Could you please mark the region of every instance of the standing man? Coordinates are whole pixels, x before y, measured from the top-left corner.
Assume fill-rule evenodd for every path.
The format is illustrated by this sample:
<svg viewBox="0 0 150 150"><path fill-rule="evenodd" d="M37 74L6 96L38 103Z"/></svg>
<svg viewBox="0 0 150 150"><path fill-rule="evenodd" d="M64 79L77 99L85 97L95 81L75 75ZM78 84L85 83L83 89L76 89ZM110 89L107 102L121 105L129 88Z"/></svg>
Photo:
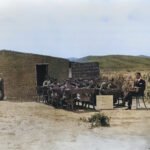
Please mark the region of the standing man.
<svg viewBox="0 0 150 150"><path fill-rule="evenodd" d="M142 73L138 72L136 74L136 79L134 83L134 87L133 88L129 90L128 94L125 96L124 100L127 101L128 101L128 108L126 109L130 110L132 106L132 96L144 96L144 91L146 86L145 82L146 81L142 79L141 74Z"/></svg>

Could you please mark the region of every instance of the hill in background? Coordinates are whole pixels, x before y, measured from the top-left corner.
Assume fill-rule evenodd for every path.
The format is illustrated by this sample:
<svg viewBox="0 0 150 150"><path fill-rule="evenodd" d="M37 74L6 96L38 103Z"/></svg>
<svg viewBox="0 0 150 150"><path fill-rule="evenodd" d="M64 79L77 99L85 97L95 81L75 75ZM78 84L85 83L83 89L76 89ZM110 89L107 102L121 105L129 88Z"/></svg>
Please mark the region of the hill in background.
<svg viewBox="0 0 150 150"><path fill-rule="evenodd" d="M89 56L78 59L79 62L99 62L100 67L101 69L112 70L130 70L128 71L137 70L149 70L150 68L150 57L133 56L119 55L109 55L105 56Z"/></svg>
<svg viewBox="0 0 150 150"><path fill-rule="evenodd" d="M107 70L125 70L130 71L139 70L141 71L150 70L150 56L140 55L141 56L136 56L118 55L109 55L105 56L89 56L81 58L77 58L73 57L67 59L74 62L99 62L100 69ZM39 57L43 56L44 55L25 53L20 52L5 50L0 50L0 53L10 53L18 56L19 55L25 55L23 56L31 55L35 55ZM52 58L56 58L51 56L50 56ZM47 57L49 57L48 55ZM60 57L59 59L61 59Z"/></svg>

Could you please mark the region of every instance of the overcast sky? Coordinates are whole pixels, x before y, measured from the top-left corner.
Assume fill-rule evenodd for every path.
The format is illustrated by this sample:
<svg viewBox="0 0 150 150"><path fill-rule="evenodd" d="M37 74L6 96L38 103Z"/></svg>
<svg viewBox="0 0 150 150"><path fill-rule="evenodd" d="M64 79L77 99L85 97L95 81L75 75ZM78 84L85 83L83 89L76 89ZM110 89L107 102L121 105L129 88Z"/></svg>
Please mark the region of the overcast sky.
<svg viewBox="0 0 150 150"><path fill-rule="evenodd" d="M138 55L142 54L145 55L150 55L150 0L0 0L0 49L6 49L34 53L56 56L63 57L81 57L89 55L100 55L115 54Z"/></svg>

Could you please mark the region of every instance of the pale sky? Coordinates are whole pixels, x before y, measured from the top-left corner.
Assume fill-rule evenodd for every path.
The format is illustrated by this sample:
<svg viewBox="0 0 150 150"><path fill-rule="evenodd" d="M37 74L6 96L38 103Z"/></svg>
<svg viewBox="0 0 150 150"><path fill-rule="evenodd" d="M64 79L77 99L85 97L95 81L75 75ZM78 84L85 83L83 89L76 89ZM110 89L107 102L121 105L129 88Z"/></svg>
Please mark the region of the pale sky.
<svg viewBox="0 0 150 150"><path fill-rule="evenodd" d="M103 55L114 54L137 55L150 55L150 0L0 0L0 49L4 49L48 55L62 57L81 57L89 55Z"/></svg>

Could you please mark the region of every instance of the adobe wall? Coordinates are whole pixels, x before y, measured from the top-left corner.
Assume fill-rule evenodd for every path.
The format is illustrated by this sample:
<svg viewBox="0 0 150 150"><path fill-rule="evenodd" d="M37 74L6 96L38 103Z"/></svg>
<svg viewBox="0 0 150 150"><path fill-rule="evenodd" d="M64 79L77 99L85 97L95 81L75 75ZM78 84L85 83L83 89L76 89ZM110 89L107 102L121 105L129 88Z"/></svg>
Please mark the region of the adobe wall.
<svg viewBox="0 0 150 150"><path fill-rule="evenodd" d="M68 68L69 64L68 60L65 59L39 55L27 54L15 52L5 51L0 51L0 75L4 80L4 87L5 97L6 95L9 100L14 100L23 101L21 100L30 101L34 99L35 99L36 93L36 64L48 63L49 69L48 67L49 73L49 74L56 78L60 80L63 80L68 78Z"/></svg>

